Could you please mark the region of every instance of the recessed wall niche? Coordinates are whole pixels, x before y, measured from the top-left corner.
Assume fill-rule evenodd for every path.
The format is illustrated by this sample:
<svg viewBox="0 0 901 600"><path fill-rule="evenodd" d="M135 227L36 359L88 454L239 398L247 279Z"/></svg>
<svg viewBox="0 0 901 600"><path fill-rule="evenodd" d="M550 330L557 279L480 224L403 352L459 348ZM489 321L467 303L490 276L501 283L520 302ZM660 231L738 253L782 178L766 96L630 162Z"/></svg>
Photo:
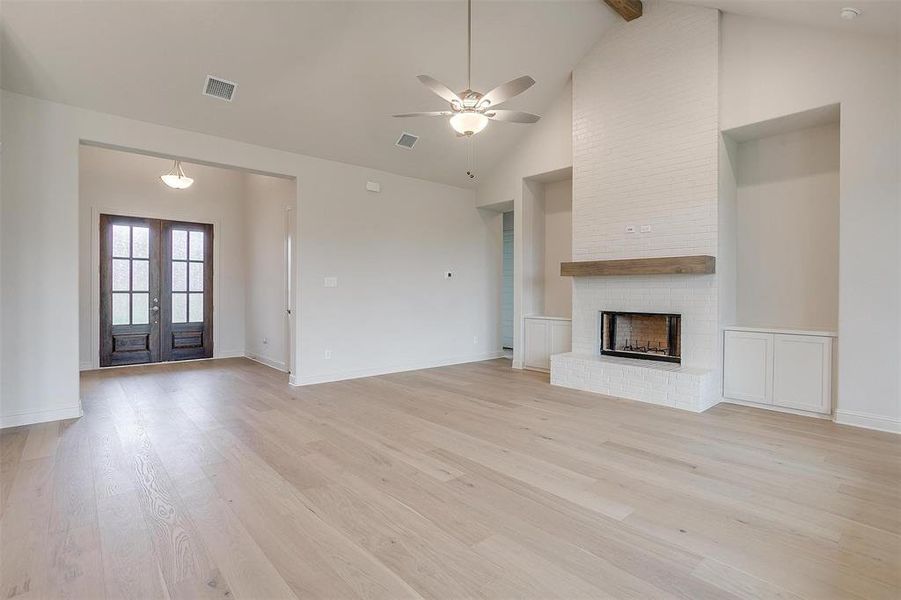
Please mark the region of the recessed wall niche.
<svg viewBox="0 0 901 600"><path fill-rule="evenodd" d="M837 330L838 294L840 113L838 104L724 132L727 155L734 178L734 193L721 194L720 210L732 215L732 224L720 234L733 236L735 289L734 322L741 326L823 330ZM724 199L734 206L723 206Z"/></svg>

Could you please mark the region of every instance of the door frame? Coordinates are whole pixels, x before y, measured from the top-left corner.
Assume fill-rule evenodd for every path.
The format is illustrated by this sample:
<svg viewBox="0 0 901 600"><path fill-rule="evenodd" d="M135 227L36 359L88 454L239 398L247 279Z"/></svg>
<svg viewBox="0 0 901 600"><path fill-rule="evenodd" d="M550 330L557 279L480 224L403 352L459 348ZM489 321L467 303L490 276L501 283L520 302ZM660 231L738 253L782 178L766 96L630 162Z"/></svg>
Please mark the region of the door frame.
<svg viewBox="0 0 901 600"><path fill-rule="evenodd" d="M219 231L219 220L203 218L188 211L176 214L169 212L145 211L136 212L127 208L103 207L92 205L91 212L91 364L80 364L82 370L100 369L100 214L107 214L126 217L205 223L213 225L213 263L218 267L213 269L213 331L221 331L219 324L219 316L222 310L217 310L219 303L219 277L221 270L221 263L219 259L219 235L214 234ZM213 358L223 358L230 355L220 353L218 345L214 345ZM148 364L166 364L162 363L145 363Z"/></svg>

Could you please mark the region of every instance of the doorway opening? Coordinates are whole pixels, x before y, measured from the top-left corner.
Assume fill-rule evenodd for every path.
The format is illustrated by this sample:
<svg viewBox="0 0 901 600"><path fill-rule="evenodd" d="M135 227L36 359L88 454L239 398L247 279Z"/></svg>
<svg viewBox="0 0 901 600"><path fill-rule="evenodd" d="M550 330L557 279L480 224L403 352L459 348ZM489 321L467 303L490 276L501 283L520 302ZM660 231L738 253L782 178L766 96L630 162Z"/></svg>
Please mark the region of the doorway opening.
<svg viewBox="0 0 901 600"><path fill-rule="evenodd" d="M172 169L173 159L82 143L79 152L79 314L81 370L161 362L215 358L246 357L289 374L294 348L294 310L297 184L296 179L183 160L181 166L194 183L186 189L170 189L159 177Z"/></svg>
<svg viewBox="0 0 901 600"><path fill-rule="evenodd" d="M514 211L503 212L503 239L502 244L503 250L501 310L501 338L503 351L512 355L514 340Z"/></svg>

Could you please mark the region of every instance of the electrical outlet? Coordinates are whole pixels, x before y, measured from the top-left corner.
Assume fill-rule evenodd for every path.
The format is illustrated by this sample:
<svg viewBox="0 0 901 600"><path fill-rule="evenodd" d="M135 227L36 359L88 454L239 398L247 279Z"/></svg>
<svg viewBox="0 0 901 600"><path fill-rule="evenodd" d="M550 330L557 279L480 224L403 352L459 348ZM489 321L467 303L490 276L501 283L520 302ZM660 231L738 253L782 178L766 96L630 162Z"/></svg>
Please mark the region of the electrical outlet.
<svg viewBox="0 0 901 600"><path fill-rule="evenodd" d="M651 232L653 230L652 229L651 225L641 225L640 230L643 233Z"/></svg>
<svg viewBox="0 0 901 600"><path fill-rule="evenodd" d="M332 276L324 277L324 287L329 288L334 288L338 287L338 281L337 277Z"/></svg>
<svg viewBox="0 0 901 600"><path fill-rule="evenodd" d="M324 359L329 360L330 360L332 356L332 352L330 349L326 349L324 352Z"/></svg>
<svg viewBox="0 0 901 600"><path fill-rule="evenodd" d="M633 225L627 225L625 228L625 232L628 233L635 233L636 231L636 227Z"/></svg>
<svg viewBox="0 0 901 600"><path fill-rule="evenodd" d="M264 337L262 340L262 343L265 345L269 344L268 343L268 338Z"/></svg>

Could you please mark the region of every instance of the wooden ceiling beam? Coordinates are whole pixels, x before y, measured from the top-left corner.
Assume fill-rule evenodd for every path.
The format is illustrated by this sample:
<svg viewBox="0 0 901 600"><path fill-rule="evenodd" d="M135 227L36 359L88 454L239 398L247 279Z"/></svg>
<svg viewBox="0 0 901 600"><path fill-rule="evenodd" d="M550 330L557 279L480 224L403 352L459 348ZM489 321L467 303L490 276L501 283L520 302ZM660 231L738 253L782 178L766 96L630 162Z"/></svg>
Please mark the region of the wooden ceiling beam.
<svg viewBox="0 0 901 600"><path fill-rule="evenodd" d="M631 21L642 16L643 8L641 0L604 0L606 4L618 13L625 21Z"/></svg>

